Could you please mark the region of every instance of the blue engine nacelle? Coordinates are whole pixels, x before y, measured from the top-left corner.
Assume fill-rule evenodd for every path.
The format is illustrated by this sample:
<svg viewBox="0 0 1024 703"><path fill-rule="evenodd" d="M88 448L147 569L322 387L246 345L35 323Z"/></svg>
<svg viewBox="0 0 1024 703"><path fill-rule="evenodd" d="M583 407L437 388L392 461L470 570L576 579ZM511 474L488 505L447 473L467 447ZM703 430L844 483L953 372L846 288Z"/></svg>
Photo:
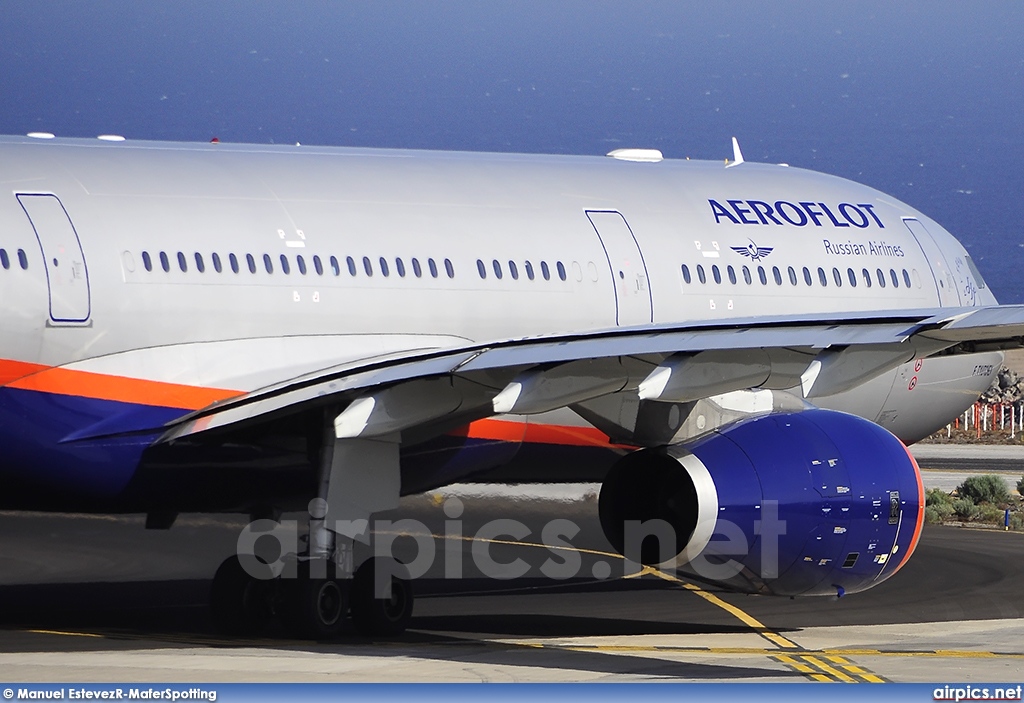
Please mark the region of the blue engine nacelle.
<svg viewBox="0 0 1024 703"><path fill-rule="evenodd" d="M640 450L622 458L610 471L602 487L599 504L602 527L611 544L629 560L670 567L699 579L746 592L780 595L840 595L865 590L893 575L911 556L919 539L924 517L924 493L918 466L904 445L892 434L872 422L840 412L814 409L765 415L736 422L688 444Z"/></svg>

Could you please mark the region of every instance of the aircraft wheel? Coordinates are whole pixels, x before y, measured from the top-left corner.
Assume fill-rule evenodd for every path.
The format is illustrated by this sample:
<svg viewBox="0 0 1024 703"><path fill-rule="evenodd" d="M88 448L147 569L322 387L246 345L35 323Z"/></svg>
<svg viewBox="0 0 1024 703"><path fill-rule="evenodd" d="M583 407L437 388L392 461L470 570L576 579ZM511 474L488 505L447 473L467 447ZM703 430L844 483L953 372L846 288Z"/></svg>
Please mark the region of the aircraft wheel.
<svg viewBox="0 0 1024 703"><path fill-rule="evenodd" d="M404 566L391 558L384 561L380 566L381 573L392 580L390 596L385 598L376 598L375 575L381 558L370 558L357 569L352 581L351 597L352 601L351 614L354 626L359 633L365 636L392 636L402 633L406 628L411 618L414 600L411 581Z"/></svg>
<svg viewBox="0 0 1024 703"><path fill-rule="evenodd" d="M211 588L210 601L213 620L218 630L227 634L240 635L255 634L266 625L272 614L273 609L271 603L274 582L270 576L270 567L264 564L259 565L267 569L267 579L259 579L247 572L236 555L228 558L220 566L215 574Z"/></svg>
<svg viewBox="0 0 1024 703"><path fill-rule="evenodd" d="M291 622L298 634L303 637L318 640L332 639L340 633L345 623L345 618L348 608L348 584L343 580L337 579L334 565L305 561L299 563L297 578L287 585L287 603Z"/></svg>

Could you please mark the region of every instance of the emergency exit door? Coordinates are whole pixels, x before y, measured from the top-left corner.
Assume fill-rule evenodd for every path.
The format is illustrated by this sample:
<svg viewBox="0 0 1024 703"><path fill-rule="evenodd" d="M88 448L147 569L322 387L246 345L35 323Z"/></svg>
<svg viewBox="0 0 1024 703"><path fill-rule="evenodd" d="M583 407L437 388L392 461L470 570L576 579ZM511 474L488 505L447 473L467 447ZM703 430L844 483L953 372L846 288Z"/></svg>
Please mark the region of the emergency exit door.
<svg viewBox="0 0 1024 703"><path fill-rule="evenodd" d="M615 290L616 324L624 326L652 323L652 301L646 266L639 246L624 216L616 211L585 211L605 251Z"/></svg>
<svg viewBox="0 0 1024 703"><path fill-rule="evenodd" d="M89 320L91 303L88 274L84 253L75 228L67 212L57 196L50 194L15 194L26 214L38 240L43 257L49 295L49 312L51 321L58 323L83 323Z"/></svg>

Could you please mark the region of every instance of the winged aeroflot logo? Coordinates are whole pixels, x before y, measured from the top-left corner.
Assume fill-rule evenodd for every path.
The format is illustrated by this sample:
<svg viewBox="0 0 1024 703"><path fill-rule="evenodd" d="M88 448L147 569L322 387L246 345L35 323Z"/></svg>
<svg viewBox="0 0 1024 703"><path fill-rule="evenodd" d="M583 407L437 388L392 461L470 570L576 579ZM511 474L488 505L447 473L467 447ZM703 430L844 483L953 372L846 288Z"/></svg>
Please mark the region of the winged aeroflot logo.
<svg viewBox="0 0 1024 703"><path fill-rule="evenodd" d="M768 256L773 251L773 247L759 247L751 239L750 244L744 247L740 247L734 246L730 248L737 253L743 256L748 257L755 262L759 261Z"/></svg>

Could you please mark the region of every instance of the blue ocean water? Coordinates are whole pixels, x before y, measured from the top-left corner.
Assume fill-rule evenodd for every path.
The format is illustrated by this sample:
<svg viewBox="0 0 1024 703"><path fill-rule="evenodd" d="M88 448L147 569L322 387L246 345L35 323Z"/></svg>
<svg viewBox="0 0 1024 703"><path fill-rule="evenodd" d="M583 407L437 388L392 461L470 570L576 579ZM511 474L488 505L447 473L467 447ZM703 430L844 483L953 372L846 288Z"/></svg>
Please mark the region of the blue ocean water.
<svg viewBox="0 0 1024 703"><path fill-rule="evenodd" d="M0 134L45 130L67 137L117 133L136 139L210 140L508 151L598 154L623 146L659 148L668 156L722 159L730 155L729 137L738 136L747 159L789 163L859 180L894 195L935 218L964 242L1002 302L1024 302L1024 167L1024 4L1014 2L822 3L809 0L697 2L600 0L474 0L366 1L177 0L173 3L141 3L130 0L7 0L0 9Z"/></svg>

